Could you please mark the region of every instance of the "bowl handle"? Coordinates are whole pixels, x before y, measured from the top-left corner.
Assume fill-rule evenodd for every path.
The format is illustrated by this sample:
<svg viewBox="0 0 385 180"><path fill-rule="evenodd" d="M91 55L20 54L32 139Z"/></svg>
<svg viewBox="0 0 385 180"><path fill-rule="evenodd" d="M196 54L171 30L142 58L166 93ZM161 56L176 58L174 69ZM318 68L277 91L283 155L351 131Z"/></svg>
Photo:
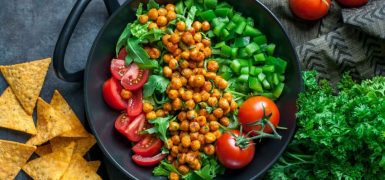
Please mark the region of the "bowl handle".
<svg viewBox="0 0 385 180"><path fill-rule="evenodd" d="M64 59L67 47L72 34L80 18L87 6L91 0L78 0L72 9L62 28L54 50L53 59L53 64L54 70L57 76L61 79L68 82L77 82L82 81L84 72L84 70L72 73L68 72L65 68L64 63ZM117 0L104 0L107 10L110 16L120 5Z"/></svg>

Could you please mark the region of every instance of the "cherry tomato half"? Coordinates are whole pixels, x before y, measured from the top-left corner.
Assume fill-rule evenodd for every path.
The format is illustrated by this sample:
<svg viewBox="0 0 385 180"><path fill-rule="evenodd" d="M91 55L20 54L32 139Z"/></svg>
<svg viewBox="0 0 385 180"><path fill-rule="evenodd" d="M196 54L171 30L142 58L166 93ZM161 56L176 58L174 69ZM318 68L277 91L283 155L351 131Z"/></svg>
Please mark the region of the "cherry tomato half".
<svg viewBox="0 0 385 180"><path fill-rule="evenodd" d="M126 113L122 113L122 114L118 116L118 117L115 121L115 129L122 134L125 135L125 131L130 123L136 118L132 117L128 117Z"/></svg>
<svg viewBox="0 0 385 180"><path fill-rule="evenodd" d="M113 78L110 78L104 83L102 92L105 102L112 108L119 110L123 110L127 108L127 101L123 99L120 95L121 91L122 91L122 87L117 79Z"/></svg>
<svg viewBox="0 0 385 180"><path fill-rule="evenodd" d="M216 144L216 154L218 159L221 163L223 165L227 168L232 169L239 169L244 167L249 164L252 160L254 156L255 150L255 146L254 146L252 141L250 140L245 140L249 143L245 147L241 147L236 145L236 137L240 137L240 131L238 130L232 130L229 132L224 133L217 141ZM234 134L236 136L231 135L230 132ZM244 135L242 135L245 139Z"/></svg>
<svg viewBox="0 0 385 180"><path fill-rule="evenodd" d="M337 0L339 4L340 4L346 7L359 7L364 5L369 1L367 0Z"/></svg>
<svg viewBox="0 0 385 180"><path fill-rule="evenodd" d="M119 53L117 58L123 60L125 60L125 58L127 55L126 48L124 47L120 49Z"/></svg>
<svg viewBox="0 0 385 180"><path fill-rule="evenodd" d="M152 157L144 157L140 155L135 154L135 155L132 156L132 160L137 164L141 166L153 166L159 164L160 161L166 157L166 154L162 154L160 153Z"/></svg>
<svg viewBox="0 0 385 180"><path fill-rule="evenodd" d="M117 79L120 80L127 71L128 70L128 66L126 65L124 60L118 59L113 59L111 62L110 69L112 76Z"/></svg>
<svg viewBox="0 0 385 180"><path fill-rule="evenodd" d="M124 134L127 138L128 139L133 142L137 142L141 140L143 136L143 135L139 133L144 129L145 125L145 115L143 114L138 115L140 116L135 117L135 118L128 126L124 132Z"/></svg>
<svg viewBox="0 0 385 180"><path fill-rule="evenodd" d="M292 12L297 16L302 19L307 20L317 20L321 18L326 15L331 5L331 0L289 0L289 4Z"/></svg>
<svg viewBox="0 0 385 180"><path fill-rule="evenodd" d="M157 154L161 151L161 146L162 148L163 144L161 140L155 136L151 135L147 135L147 136L135 145L132 149L134 153L143 157L149 157L153 156Z"/></svg>
<svg viewBox="0 0 385 180"><path fill-rule="evenodd" d="M123 76L121 80L121 83L124 88L128 90L133 91L140 89L146 82L148 78L149 74L149 70L140 69L138 65L134 63L132 63L128 66L128 70L127 71Z"/></svg>
<svg viewBox="0 0 385 180"><path fill-rule="evenodd" d="M126 111L128 116L137 116L141 113L142 113L143 108L143 104L142 99L143 101L143 96L142 89L138 89L140 90L134 91L132 92L132 96L128 101L127 111Z"/></svg>
<svg viewBox="0 0 385 180"><path fill-rule="evenodd" d="M266 116L270 116L268 119L274 127L277 127L279 123L280 118L280 114L278 108L274 102L268 98L267 98L263 96L255 96L248 99L240 106L238 115L238 119L242 126L245 133L254 130L258 131L261 130L262 126L260 125L250 125L250 124L260 120ZM264 132L267 133L272 133L272 129L269 125L265 124ZM255 135L255 133L251 134Z"/></svg>

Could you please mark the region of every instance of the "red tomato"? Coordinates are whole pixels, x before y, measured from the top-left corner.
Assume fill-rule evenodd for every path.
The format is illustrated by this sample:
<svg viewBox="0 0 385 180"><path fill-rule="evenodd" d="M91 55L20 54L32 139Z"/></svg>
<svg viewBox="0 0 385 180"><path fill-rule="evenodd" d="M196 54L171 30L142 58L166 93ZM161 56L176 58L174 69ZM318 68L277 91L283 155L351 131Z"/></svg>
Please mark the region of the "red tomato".
<svg viewBox="0 0 385 180"><path fill-rule="evenodd" d="M112 108L119 110L123 110L127 108L127 101L126 101L120 96L121 90L122 92L122 87L117 79L111 78L105 82L103 86L103 90L102 91L105 102Z"/></svg>
<svg viewBox="0 0 385 180"><path fill-rule="evenodd" d="M134 63L131 63L128 67L128 69L124 76L122 77L121 82L122 86L126 89L132 91L139 89L144 85L148 78L149 74L149 70L146 70L140 69L138 65Z"/></svg>
<svg viewBox="0 0 385 180"><path fill-rule="evenodd" d="M357 7L365 5L368 1L369 0L337 0L339 4L340 4L346 7Z"/></svg>
<svg viewBox="0 0 385 180"><path fill-rule="evenodd" d="M126 113L122 113L115 121L115 129L122 134L125 135L125 131L130 123L136 118L132 117L128 117Z"/></svg>
<svg viewBox="0 0 385 180"><path fill-rule="evenodd" d="M289 4L292 12L297 16L305 20L317 20L321 18L326 15L329 9L331 4L331 0L289 0Z"/></svg>
<svg viewBox="0 0 385 180"><path fill-rule="evenodd" d="M150 157L155 155L159 153L163 145L162 141L158 138L152 135L147 135L147 136L135 145L132 149L134 153L143 157Z"/></svg>
<svg viewBox="0 0 385 180"><path fill-rule="evenodd" d="M120 49L122 50L120 50L117 58L123 60L125 60L125 58L127 55L126 48L124 47L122 48Z"/></svg>
<svg viewBox="0 0 385 180"><path fill-rule="evenodd" d="M255 146L254 146L252 141L248 139L243 135L240 135L240 131L238 130L232 130L229 132L227 132L222 135L216 142L216 154L218 159L221 163L223 165L227 168L232 169L239 169L244 167L249 164L252 160L254 156L255 150ZM242 141L244 142L237 146L236 142L238 142ZM236 136L231 135L230 132L234 134ZM241 146L243 145L244 147Z"/></svg>
<svg viewBox="0 0 385 180"><path fill-rule="evenodd" d="M271 127L267 124L266 125L266 121L270 121L273 126L276 127L279 125L280 115L278 108L274 102L268 98L267 98L263 96L255 96L248 99L240 106L238 115L238 119L241 124L245 133L249 132L253 130L257 131L262 130L262 126L260 125L249 125L252 123L263 120L262 124L265 124L265 127L263 131L266 133L271 133L272 131ZM257 133L251 133L254 135Z"/></svg>
<svg viewBox="0 0 385 180"><path fill-rule="evenodd" d="M160 153L152 157L144 157L136 154L132 156L133 161L137 164L141 166L153 166L159 164L160 161L166 157L166 154L162 154Z"/></svg>
<svg viewBox="0 0 385 180"><path fill-rule="evenodd" d="M143 114L141 114L135 118L128 126L124 132L124 134L127 138L128 139L133 142L137 142L141 140L143 136L139 133L144 129L145 125L145 115Z"/></svg>
<svg viewBox="0 0 385 180"><path fill-rule="evenodd" d="M124 60L117 59L113 59L111 62L110 69L112 76L117 79L120 80L127 71L128 70L128 66L126 65Z"/></svg>
<svg viewBox="0 0 385 180"><path fill-rule="evenodd" d="M143 108L143 104L142 99L143 101L143 96L142 89L138 89L140 90L134 91L132 93L132 97L128 100L127 113L128 116L137 116L141 113L142 113Z"/></svg>

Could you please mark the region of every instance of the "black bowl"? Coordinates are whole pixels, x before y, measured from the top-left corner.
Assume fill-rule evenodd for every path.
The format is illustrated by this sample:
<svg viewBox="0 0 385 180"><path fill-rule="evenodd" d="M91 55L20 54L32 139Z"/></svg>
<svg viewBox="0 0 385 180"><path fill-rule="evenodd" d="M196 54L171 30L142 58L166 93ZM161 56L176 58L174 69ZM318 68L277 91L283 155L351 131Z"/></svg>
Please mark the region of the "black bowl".
<svg viewBox="0 0 385 180"><path fill-rule="evenodd" d="M118 168L128 176L137 179L158 179L159 177L152 176L153 167L146 168L135 165L131 159L132 154L131 149L131 143L114 130L114 120L120 113L109 108L104 102L102 96L102 83L110 77L109 67L110 61L114 55L115 46L119 36L127 23L135 19L135 10L139 1L128 0L111 16L96 38L88 59L84 79L85 86L84 86L87 117L92 130L98 140L98 144L104 153L113 163ZM283 136L282 140L263 140L263 142L257 145L254 159L247 167L240 170L234 170L218 177L218 179L254 179L262 176L266 171L280 156L287 146L295 131L296 125L296 100L302 88L302 82L300 68L295 51L287 34L278 20L264 5L255 0L227 0L236 10L243 13L243 15L251 17L255 20L255 24L267 37L269 42L277 44L276 55L288 61L284 92L277 102L281 114L280 125L288 129L278 131Z"/></svg>

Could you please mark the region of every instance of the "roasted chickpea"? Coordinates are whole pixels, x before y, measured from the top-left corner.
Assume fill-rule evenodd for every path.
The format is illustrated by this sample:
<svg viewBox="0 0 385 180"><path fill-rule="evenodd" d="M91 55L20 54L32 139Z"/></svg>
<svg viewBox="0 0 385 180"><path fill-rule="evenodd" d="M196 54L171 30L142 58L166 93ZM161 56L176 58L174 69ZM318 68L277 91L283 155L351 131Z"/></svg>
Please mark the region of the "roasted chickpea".
<svg viewBox="0 0 385 180"><path fill-rule="evenodd" d="M227 117L222 117L220 120L220 124L221 124L226 127L229 126L230 122L230 119Z"/></svg>
<svg viewBox="0 0 385 180"><path fill-rule="evenodd" d="M200 149L201 145L199 141L200 140L194 140L193 142L192 140L191 149L194 151L198 151Z"/></svg>
<svg viewBox="0 0 385 180"><path fill-rule="evenodd" d="M228 103L227 99L223 98L220 98L218 105L218 106L224 110L228 110L230 108L229 101Z"/></svg>
<svg viewBox="0 0 385 180"><path fill-rule="evenodd" d="M179 164L185 164L186 162L186 158L187 154L183 153L179 154L178 155L178 160ZM178 146L180 152L181 148L180 147L184 148L183 147L181 144Z"/></svg>
<svg viewBox="0 0 385 180"><path fill-rule="evenodd" d="M202 116L198 116L196 119L196 120L200 126L204 126L206 123L206 117L201 115Z"/></svg>
<svg viewBox="0 0 385 180"><path fill-rule="evenodd" d="M180 128L180 130L184 131L188 131L189 129L189 122L187 120L183 120L181 123Z"/></svg>
<svg viewBox="0 0 385 180"><path fill-rule="evenodd" d="M208 155L213 155L215 153L215 149L214 145L210 144L208 144L204 146L203 151Z"/></svg>
<svg viewBox="0 0 385 180"><path fill-rule="evenodd" d="M209 125L210 127L210 131L215 131L219 129L219 123L216 121L210 121Z"/></svg>
<svg viewBox="0 0 385 180"><path fill-rule="evenodd" d="M185 69L189 67L189 62L186 60L181 60L180 64L180 68Z"/></svg>
<svg viewBox="0 0 385 180"><path fill-rule="evenodd" d="M187 118L188 120L192 120L196 118L197 117L197 113L193 110L189 110L187 113Z"/></svg>
<svg viewBox="0 0 385 180"><path fill-rule="evenodd" d="M164 66L163 69L163 75L166 77L170 78L172 75L172 69L170 67L166 66Z"/></svg>
<svg viewBox="0 0 385 180"><path fill-rule="evenodd" d="M219 66L218 62L211 60L209 62L208 60L207 66L207 70L212 72L216 72L219 68Z"/></svg>
<svg viewBox="0 0 385 180"><path fill-rule="evenodd" d="M190 55L189 51L187 50L186 50L181 53L181 57L186 60L188 60Z"/></svg>
<svg viewBox="0 0 385 180"><path fill-rule="evenodd" d="M142 24L144 24L148 22L149 17L146 15L140 15L139 18L139 22Z"/></svg>
<svg viewBox="0 0 385 180"><path fill-rule="evenodd" d="M202 62L205 58L205 54L204 53L199 51L196 56L191 56L191 59L198 62Z"/></svg>
<svg viewBox="0 0 385 180"><path fill-rule="evenodd" d="M216 139L220 138L222 134L220 130L219 129L213 132L213 133L216 137Z"/></svg>
<svg viewBox="0 0 385 180"><path fill-rule="evenodd" d="M232 100L232 94L228 92L226 92L223 94L223 98L224 98L229 102L233 101Z"/></svg>
<svg viewBox="0 0 385 180"><path fill-rule="evenodd" d="M173 100L176 100L174 99L178 98L179 94L177 90L173 89L171 89L168 93L168 97Z"/></svg>
<svg viewBox="0 0 385 180"><path fill-rule="evenodd" d="M238 107L237 103L233 100L232 100L230 105L230 109L231 111L235 111Z"/></svg>
<svg viewBox="0 0 385 180"><path fill-rule="evenodd" d="M220 88L218 89L223 89L227 88L228 84L228 83L225 79L221 79L218 83L217 86Z"/></svg>
<svg viewBox="0 0 385 180"><path fill-rule="evenodd" d="M166 17L164 16L159 16L156 21L156 25L157 23L158 27L162 27L167 25L168 22Z"/></svg>
<svg viewBox="0 0 385 180"><path fill-rule="evenodd" d="M213 89L211 96L214 97L216 97L218 100L221 96L221 92L217 89Z"/></svg>
<svg viewBox="0 0 385 180"><path fill-rule="evenodd" d="M158 13L157 9L153 8L149 10L147 16L148 14L148 16L151 20L156 21L158 17L159 14Z"/></svg>
<svg viewBox="0 0 385 180"><path fill-rule="evenodd" d="M190 133L191 132L198 132L200 128L199 123L197 122L191 122L189 126Z"/></svg>
<svg viewBox="0 0 385 180"><path fill-rule="evenodd" d="M188 135L190 135L190 139L193 141L198 139L199 133L200 132L192 132Z"/></svg>
<svg viewBox="0 0 385 180"><path fill-rule="evenodd" d="M171 35L167 34L163 36L162 39L163 44L165 45L169 43L169 39L171 38ZM167 55L167 54L166 53L166 55Z"/></svg>
<svg viewBox="0 0 385 180"><path fill-rule="evenodd" d="M190 170L186 165L181 165L178 167L178 171L182 174L184 175L188 173Z"/></svg>
<svg viewBox="0 0 385 180"><path fill-rule="evenodd" d="M177 22L176 26L177 30L182 31L184 31L186 27L186 26L185 22L181 21Z"/></svg>
<svg viewBox="0 0 385 180"><path fill-rule="evenodd" d="M165 8L169 11L175 11L175 5L171 4L167 4Z"/></svg>
<svg viewBox="0 0 385 180"><path fill-rule="evenodd" d="M217 121L216 115L215 117L214 114L210 114L207 119L209 120L207 121Z"/></svg>
<svg viewBox="0 0 385 180"><path fill-rule="evenodd" d="M200 109L199 110L198 115L201 116L207 117L206 116L208 115L208 111L206 109L202 108Z"/></svg>
<svg viewBox="0 0 385 180"><path fill-rule="evenodd" d="M210 81L206 81L203 86L202 89L207 92L211 91L212 89L212 83Z"/></svg>
<svg viewBox="0 0 385 180"><path fill-rule="evenodd" d="M186 148L190 147L191 143L191 141L190 136L186 135L187 136L183 136L181 139L182 146Z"/></svg>
<svg viewBox="0 0 385 180"><path fill-rule="evenodd" d="M199 141L201 145L205 144L205 139L204 134L199 134L198 138L198 142Z"/></svg>
<svg viewBox="0 0 385 180"><path fill-rule="evenodd" d="M182 37L182 41L186 44L188 45L192 45L192 42L195 43L193 37L193 36L190 32L187 32L183 33Z"/></svg>
<svg viewBox="0 0 385 180"><path fill-rule="evenodd" d="M179 113L177 117L179 121L183 121L186 120L186 115L187 117L186 112L182 111L180 112Z"/></svg>
<svg viewBox="0 0 385 180"><path fill-rule="evenodd" d="M192 168L195 170L200 170L201 168L201 164L197 159L197 164L196 162Z"/></svg>
<svg viewBox="0 0 385 180"><path fill-rule="evenodd" d="M179 60L180 59L180 55L182 52L183 51L179 48L177 48L173 53L173 54L175 57L175 59Z"/></svg>
<svg viewBox="0 0 385 180"><path fill-rule="evenodd" d="M174 71L176 72L173 72L172 77L179 78L181 77L180 73L178 71Z"/></svg>
<svg viewBox="0 0 385 180"><path fill-rule="evenodd" d="M210 97L208 100L208 104L213 107L216 107L218 104L218 99L215 97Z"/></svg>
<svg viewBox="0 0 385 180"><path fill-rule="evenodd" d="M180 179L178 174L174 172L170 172L168 179L171 180L179 180Z"/></svg>
<svg viewBox="0 0 385 180"><path fill-rule="evenodd" d="M209 132L205 134L205 142L208 143L213 143L216 139L216 137L213 133Z"/></svg>
<svg viewBox="0 0 385 180"><path fill-rule="evenodd" d="M155 27L155 29L159 27L158 26L156 23L152 22L151 22L148 27L148 30L154 29Z"/></svg>
<svg viewBox="0 0 385 180"><path fill-rule="evenodd" d="M171 162L175 159L174 158L172 155L168 155L167 157L167 161L170 162Z"/></svg>
<svg viewBox="0 0 385 180"><path fill-rule="evenodd" d="M169 66L172 70L176 70L178 67L178 61L175 59L171 59L169 63Z"/></svg>
<svg viewBox="0 0 385 180"><path fill-rule="evenodd" d="M171 36L170 41L175 44L179 42L180 41L180 37L178 33L173 33Z"/></svg>
<svg viewBox="0 0 385 180"><path fill-rule="evenodd" d="M149 120L155 119L157 117L155 112L153 111L151 111L146 114L146 119Z"/></svg>
<svg viewBox="0 0 385 180"><path fill-rule="evenodd" d="M216 76L216 73L214 72L207 72L205 76L207 79L214 80Z"/></svg>
<svg viewBox="0 0 385 180"><path fill-rule="evenodd" d="M222 109L220 108L218 108L214 110L213 113L216 118L219 118L223 117L223 113L224 113Z"/></svg>
<svg viewBox="0 0 385 180"><path fill-rule="evenodd" d="M203 23L202 21L202 30L205 31L209 31L210 29L210 25L208 21L204 21Z"/></svg>
<svg viewBox="0 0 385 180"><path fill-rule="evenodd" d="M203 27L202 26L201 22L197 21L195 21L192 25L192 26L196 32L201 31L199 30Z"/></svg>
<svg viewBox="0 0 385 180"><path fill-rule="evenodd" d="M121 89L123 90L120 92L121 97L126 100L130 99L132 96L132 95L131 91L125 89Z"/></svg>
<svg viewBox="0 0 385 180"><path fill-rule="evenodd" d="M162 117L165 116L165 113L162 109L158 109L156 112L156 116L158 117Z"/></svg>
<svg viewBox="0 0 385 180"><path fill-rule="evenodd" d="M155 48L151 48L150 53L149 54L150 58L154 59L158 59L159 58L161 54L159 49Z"/></svg>
<svg viewBox="0 0 385 180"><path fill-rule="evenodd" d="M203 52L206 58L210 57L212 55L212 51L210 47L205 47L203 50Z"/></svg>
<svg viewBox="0 0 385 180"><path fill-rule="evenodd" d="M194 62L190 62L189 64L189 68L192 69L196 68L197 66L198 65ZM191 57L191 53L190 51L190 55Z"/></svg>
<svg viewBox="0 0 385 180"><path fill-rule="evenodd" d="M182 87L182 83L180 78L174 77L171 79L171 81L170 85L172 89L180 89Z"/></svg>
<svg viewBox="0 0 385 180"><path fill-rule="evenodd" d="M203 39L202 42L203 43L205 47L210 47L211 45L211 41L208 39Z"/></svg>
<svg viewBox="0 0 385 180"><path fill-rule="evenodd" d="M186 160L185 158L186 162L186 163L191 164L193 163L196 158L195 157L193 153L190 152L186 154Z"/></svg>
<svg viewBox="0 0 385 180"><path fill-rule="evenodd" d="M193 94L191 90L187 90L183 96L182 97L184 101L187 101L193 98Z"/></svg>
<svg viewBox="0 0 385 180"><path fill-rule="evenodd" d="M206 100L207 102L210 97L210 94L206 91L205 90L201 92L201 98L203 99L201 100L205 102Z"/></svg>
<svg viewBox="0 0 385 180"><path fill-rule="evenodd" d="M147 113L152 111L153 109L153 108L152 104L148 103L149 102L144 102L143 105L143 112Z"/></svg>
<svg viewBox="0 0 385 180"><path fill-rule="evenodd" d="M171 137L171 141L172 140L174 145L178 145L180 142L180 137L178 135L174 135Z"/></svg>
<svg viewBox="0 0 385 180"><path fill-rule="evenodd" d="M194 86L192 87L200 87L204 85L205 81L205 77L202 75L196 75L194 80L193 81Z"/></svg>
<svg viewBox="0 0 385 180"><path fill-rule="evenodd" d="M187 68L185 69L183 69L181 74L186 78L190 78L193 73L192 73L191 69Z"/></svg>
<svg viewBox="0 0 385 180"><path fill-rule="evenodd" d="M195 104L194 100L191 99L187 101L186 100L185 104L188 110L193 110L195 108Z"/></svg>
<svg viewBox="0 0 385 180"><path fill-rule="evenodd" d="M172 149L171 148L173 145L173 143L171 139L167 139L166 144L168 149Z"/></svg>
<svg viewBox="0 0 385 180"><path fill-rule="evenodd" d="M181 109L182 105L182 103L181 99L177 98L174 100L173 100L172 104L173 110L177 110Z"/></svg>
<svg viewBox="0 0 385 180"><path fill-rule="evenodd" d="M163 105L163 109L166 111L171 111L172 109L172 105L168 102Z"/></svg>
<svg viewBox="0 0 385 180"><path fill-rule="evenodd" d="M173 11L168 11L167 14L167 16L166 16L168 20L168 21L172 21L172 20L176 19L176 13Z"/></svg>
<svg viewBox="0 0 385 180"><path fill-rule="evenodd" d="M207 125L202 126L199 131L201 134L207 134L210 130L209 125L205 124Z"/></svg>
<svg viewBox="0 0 385 180"><path fill-rule="evenodd" d="M173 60L173 58L170 54L166 54L164 55L163 56L163 60L165 63L169 63L172 58Z"/></svg>
<svg viewBox="0 0 385 180"><path fill-rule="evenodd" d="M179 130L180 126L179 123L175 122L176 121L173 121L169 122L169 130L171 131L175 131Z"/></svg>
<svg viewBox="0 0 385 180"><path fill-rule="evenodd" d="M177 48L178 50L178 45L176 44L171 43L173 42L169 42L166 44L165 45L168 51L173 53Z"/></svg>
<svg viewBox="0 0 385 180"><path fill-rule="evenodd" d="M167 10L164 8L159 8L158 11L158 16L166 16L167 14Z"/></svg>
<svg viewBox="0 0 385 180"><path fill-rule="evenodd" d="M196 42L201 42L202 40L202 34L200 33L196 33L194 36L195 43ZM205 45L202 44L198 46L203 46L198 48L200 49Z"/></svg>
<svg viewBox="0 0 385 180"><path fill-rule="evenodd" d="M200 93L194 93L193 96L193 100L196 102L194 103L198 103L202 101L202 98Z"/></svg>

